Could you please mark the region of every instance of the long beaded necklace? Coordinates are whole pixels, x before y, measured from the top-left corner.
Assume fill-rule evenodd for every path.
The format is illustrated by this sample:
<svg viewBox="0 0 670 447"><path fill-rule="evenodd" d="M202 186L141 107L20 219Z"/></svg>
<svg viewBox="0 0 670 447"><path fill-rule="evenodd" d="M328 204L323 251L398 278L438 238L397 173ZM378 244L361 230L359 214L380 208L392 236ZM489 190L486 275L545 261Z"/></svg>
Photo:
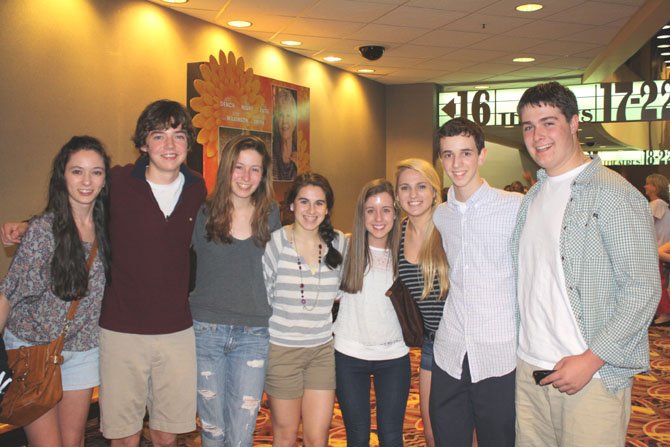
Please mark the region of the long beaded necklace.
<svg viewBox="0 0 670 447"><path fill-rule="evenodd" d="M322 245L320 242L318 245L318 254L317 277L317 290L313 305L311 307L307 308L307 301L305 297L305 286L303 276L303 265L301 261L301 257L298 251L297 246L295 242L295 237L293 234L293 240L292 242L297 255L297 264L299 272L300 279L300 283L299 287L300 289L301 303L304 310L311 311L315 308L318 302L320 291L321 272L322 250Z"/></svg>

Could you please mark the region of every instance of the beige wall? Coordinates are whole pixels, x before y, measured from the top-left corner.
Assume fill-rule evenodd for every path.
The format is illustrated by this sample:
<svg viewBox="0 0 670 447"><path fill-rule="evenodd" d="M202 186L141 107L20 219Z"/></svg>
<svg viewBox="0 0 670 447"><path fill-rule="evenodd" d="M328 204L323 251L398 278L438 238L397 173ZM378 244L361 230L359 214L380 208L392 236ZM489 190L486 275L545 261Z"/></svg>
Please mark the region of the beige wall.
<svg viewBox="0 0 670 447"><path fill-rule="evenodd" d="M350 228L355 198L361 186L370 179L385 176L385 90L383 85L276 48L145 1L115 0L5 0L0 3L0 83L0 103L4 107L0 113L0 221L24 218L43 209L50 163L57 150L71 135L86 133L99 137L106 143L115 163L127 163L134 160L136 153L129 140L136 118L147 103L160 98L186 101L186 63L204 60L221 49L243 56L247 67L252 67L257 74L306 86L312 90L310 103L312 169L325 174L331 181L336 192L335 226L346 230ZM5 253L0 256L0 272L6 271L10 257Z"/></svg>
<svg viewBox="0 0 670 447"><path fill-rule="evenodd" d="M437 86L433 84L413 84L409 85L390 85L386 87L386 177L394 182L395 167L398 162L407 158L422 158L432 163L433 157L433 146L434 136L437 129Z"/></svg>

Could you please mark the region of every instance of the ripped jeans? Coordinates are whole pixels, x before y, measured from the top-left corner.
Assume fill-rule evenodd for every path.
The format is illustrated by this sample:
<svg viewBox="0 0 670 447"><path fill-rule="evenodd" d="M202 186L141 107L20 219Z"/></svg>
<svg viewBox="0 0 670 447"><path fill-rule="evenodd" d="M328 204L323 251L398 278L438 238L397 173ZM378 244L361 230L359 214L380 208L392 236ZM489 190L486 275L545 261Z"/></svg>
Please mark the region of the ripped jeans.
<svg viewBox="0 0 670 447"><path fill-rule="evenodd" d="M197 362L197 408L201 424L201 438L203 447L223 446L228 447L246 447L252 445L256 421L263 392L269 340L268 328L224 325L194 321Z"/></svg>

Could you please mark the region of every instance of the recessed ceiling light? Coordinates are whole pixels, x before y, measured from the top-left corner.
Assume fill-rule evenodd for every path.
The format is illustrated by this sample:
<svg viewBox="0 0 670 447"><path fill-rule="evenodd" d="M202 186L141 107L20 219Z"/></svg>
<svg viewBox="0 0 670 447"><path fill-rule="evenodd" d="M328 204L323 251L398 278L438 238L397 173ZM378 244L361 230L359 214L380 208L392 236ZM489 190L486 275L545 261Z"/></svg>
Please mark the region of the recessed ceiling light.
<svg viewBox="0 0 670 447"><path fill-rule="evenodd" d="M670 29L670 24L668 25L666 25L661 28L663 29Z"/></svg>
<svg viewBox="0 0 670 447"><path fill-rule="evenodd" d="M227 22L227 24L233 27L240 28L252 27L252 22L247 21L243 20L235 20Z"/></svg>
<svg viewBox="0 0 670 447"><path fill-rule="evenodd" d="M289 46L298 46L302 45L302 43L301 41L293 40L282 40L281 43L282 45Z"/></svg>
<svg viewBox="0 0 670 447"><path fill-rule="evenodd" d="M333 56L327 56L322 59L329 62L338 62L342 60L342 58L341 57Z"/></svg>
<svg viewBox="0 0 670 447"><path fill-rule="evenodd" d="M666 52L668 51L660 53L661 56L670 56L670 52Z"/></svg>
<svg viewBox="0 0 670 447"><path fill-rule="evenodd" d="M516 6L516 10L520 12L532 12L537 11L543 8L543 4L531 3L526 3L528 4L523 4Z"/></svg>
<svg viewBox="0 0 670 447"><path fill-rule="evenodd" d="M668 65L670 65L670 60L665 60L665 64Z"/></svg>
<svg viewBox="0 0 670 447"><path fill-rule="evenodd" d="M489 88L489 86L487 85L475 85L474 88L480 90L484 90Z"/></svg>
<svg viewBox="0 0 670 447"><path fill-rule="evenodd" d="M535 58L531 57L518 57L513 59L513 62L523 63L527 63L535 61Z"/></svg>
<svg viewBox="0 0 670 447"><path fill-rule="evenodd" d="M165 3L176 4L184 4L188 2L190 0L161 0Z"/></svg>
<svg viewBox="0 0 670 447"><path fill-rule="evenodd" d="M595 138L592 136L586 136L585 139L588 140L592 140Z"/></svg>
<svg viewBox="0 0 670 447"><path fill-rule="evenodd" d="M670 34L662 34L657 36L658 39L666 39L670 38Z"/></svg>
<svg viewBox="0 0 670 447"><path fill-rule="evenodd" d="M516 126L512 125L505 125L504 128L513 128Z"/></svg>
<svg viewBox="0 0 670 447"><path fill-rule="evenodd" d="M360 73L373 73L376 71L373 69L368 68L364 68L362 69L358 69L357 72Z"/></svg>
<svg viewBox="0 0 670 447"><path fill-rule="evenodd" d="M658 46L657 44L657 48L662 49L666 48L670 48L670 44L659 44Z"/></svg>

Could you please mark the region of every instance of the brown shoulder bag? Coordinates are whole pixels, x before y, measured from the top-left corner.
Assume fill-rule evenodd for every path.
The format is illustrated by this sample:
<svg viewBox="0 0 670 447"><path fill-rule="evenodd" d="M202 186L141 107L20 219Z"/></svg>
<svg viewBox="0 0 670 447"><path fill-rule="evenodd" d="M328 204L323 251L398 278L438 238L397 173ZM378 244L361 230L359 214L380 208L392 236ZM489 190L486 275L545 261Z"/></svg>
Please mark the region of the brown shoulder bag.
<svg viewBox="0 0 670 447"><path fill-rule="evenodd" d="M8 387L0 409L0 422L18 426L25 426L36 420L56 405L62 398L61 370L60 365L64 362L61 354L64 344L65 337L73 320L80 300L76 299L71 302L63 329L58 337L48 344L32 346L22 346L17 349L8 350L9 367L12 372L12 381ZM97 252L97 242L95 240L87 261L87 268L89 273Z"/></svg>

